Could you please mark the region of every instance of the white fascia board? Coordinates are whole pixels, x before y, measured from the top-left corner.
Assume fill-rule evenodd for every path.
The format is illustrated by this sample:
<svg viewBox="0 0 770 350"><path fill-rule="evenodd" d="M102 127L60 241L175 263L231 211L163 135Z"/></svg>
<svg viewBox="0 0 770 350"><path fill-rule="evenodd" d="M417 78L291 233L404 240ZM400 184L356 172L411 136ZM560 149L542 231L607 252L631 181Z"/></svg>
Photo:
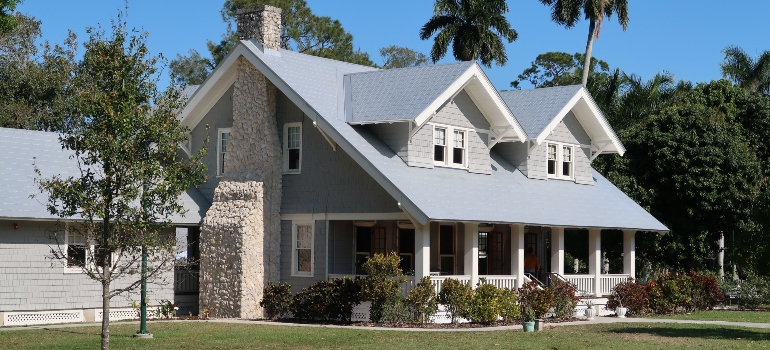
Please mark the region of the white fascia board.
<svg viewBox="0 0 770 350"><path fill-rule="evenodd" d="M388 120L368 121L348 122L349 125L361 125L380 124L388 124L406 122L412 122L412 120L408 119L397 119L393 120Z"/></svg>
<svg viewBox="0 0 770 350"><path fill-rule="evenodd" d="M617 153L621 156L625 153L625 149L614 130L609 123L585 87L580 90L580 93L585 102L605 134L612 143Z"/></svg>
<svg viewBox="0 0 770 350"><path fill-rule="evenodd" d="M478 82L482 86L501 114L504 117L507 124L513 127L513 130L521 142L523 142L527 139L527 135L512 112L504 101L501 96L477 62L474 65L475 74Z"/></svg>
<svg viewBox="0 0 770 350"><path fill-rule="evenodd" d="M236 77L236 70L233 66L239 56L245 53L245 49L242 41L215 69L196 91L188 101L180 116L181 124L191 129L195 128L200 121L225 93L235 81Z"/></svg>
<svg viewBox="0 0 770 350"><path fill-rule="evenodd" d="M252 50L259 50L251 41L243 41L240 43L244 46L243 57L246 59L297 106L323 131L346 153L352 158L377 182L395 199L396 199L421 222L427 223L428 219L427 215L408 199L404 194L399 191L395 185L374 167L366 158L362 156L358 150L323 118L319 117L320 114L313 108L295 91L259 58Z"/></svg>
<svg viewBox="0 0 770 350"><path fill-rule="evenodd" d="M459 77L442 93L418 115L415 119L416 126L419 127L429 120L445 103L464 87L467 83L476 73L472 66Z"/></svg>

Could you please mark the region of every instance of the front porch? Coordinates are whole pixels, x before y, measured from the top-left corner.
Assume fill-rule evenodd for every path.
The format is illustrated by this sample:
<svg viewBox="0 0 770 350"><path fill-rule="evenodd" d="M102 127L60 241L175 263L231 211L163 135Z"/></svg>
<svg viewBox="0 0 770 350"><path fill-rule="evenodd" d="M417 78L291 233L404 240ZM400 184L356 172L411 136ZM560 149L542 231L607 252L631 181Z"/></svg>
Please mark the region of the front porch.
<svg viewBox="0 0 770 350"><path fill-rule="evenodd" d="M547 285L553 277L574 283L582 296L602 297L609 294L614 286L635 275L635 230L625 230L552 227L512 224L486 224L454 222L432 222L426 225L416 225L410 220L338 220L329 222L328 261L328 278L348 277L363 277L362 263L370 256L377 253L397 253L401 258L402 269L407 275L407 281L401 288L405 295L421 277L429 275L438 293L444 279L453 278L475 285L482 279L501 288L518 288L534 278ZM541 269L532 273L525 271L525 254L531 249ZM587 266L585 273L575 273L573 265ZM602 249L602 235L612 246ZM565 255L573 257L573 261L565 262Z"/></svg>

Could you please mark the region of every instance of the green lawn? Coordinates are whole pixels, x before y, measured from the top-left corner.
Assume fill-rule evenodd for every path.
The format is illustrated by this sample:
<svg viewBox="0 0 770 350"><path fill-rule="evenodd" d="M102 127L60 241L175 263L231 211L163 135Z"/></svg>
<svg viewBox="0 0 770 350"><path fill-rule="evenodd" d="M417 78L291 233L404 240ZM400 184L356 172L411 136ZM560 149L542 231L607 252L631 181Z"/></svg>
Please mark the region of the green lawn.
<svg viewBox="0 0 770 350"><path fill-rule="evenodd" d="M704 349L747 348L770 348L770 330L696 325L637 323L570 326L559 327L536 333L524 333L520 331L454 332L380 331L351 328L332 328L273 326L200 322L152 322L149 327L156 339L134 339L130 336L136 331L137 325L116 325L112 327L112 349L249 349L256 348L301 349L331 348L340 349L480 349L505 348L528 349L574 349L593 348L608 349L612 348L643 349L678 348L690 347ZM78 327L43 330L0 331L0 349L96 349L99 343L99 329L95 327Z"/></svg>
<svg viewBox="0 0 770 350"><path fill-rule="evenodd" d="M722 310L713 310L711 311L696 311L691 314L667 316L652 316L656 318L664 318L690 320L719 321L740 322L770 323L770 312L764 311L744 311Z"/></svg>

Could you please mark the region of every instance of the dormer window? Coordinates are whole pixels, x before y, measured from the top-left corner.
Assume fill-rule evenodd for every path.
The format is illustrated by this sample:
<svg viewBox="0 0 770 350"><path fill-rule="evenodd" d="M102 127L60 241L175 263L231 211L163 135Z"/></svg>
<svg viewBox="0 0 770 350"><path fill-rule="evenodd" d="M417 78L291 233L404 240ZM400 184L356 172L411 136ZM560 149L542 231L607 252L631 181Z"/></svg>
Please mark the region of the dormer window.
<svg viewBox="0 0 770 350"><path fill-rule="evenodd" d="M467 168L467 148L468 130L452 126L434 125L434 165L441 166Z"/></svg>
<svg viewBox="0 0 770 350"><path fill-rule="evenodd" d="M574 167L574 145L555 143L547 143L547 164L548 178L567 179L573 179Z"/></svg>

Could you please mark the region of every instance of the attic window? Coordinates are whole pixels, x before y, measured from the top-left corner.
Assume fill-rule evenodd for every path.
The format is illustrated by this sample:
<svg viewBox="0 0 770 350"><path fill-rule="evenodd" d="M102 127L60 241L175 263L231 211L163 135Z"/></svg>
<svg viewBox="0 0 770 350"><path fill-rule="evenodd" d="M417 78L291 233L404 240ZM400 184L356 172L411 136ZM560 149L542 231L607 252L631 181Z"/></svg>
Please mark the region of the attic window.
<svg viewBox="0 0 770 350"><path fill-rule="evenodd" d="M434 128L434 161L438 163L444 164L446 156L446 128Z"/></svg>
<svg viewBox="0 0 770 350"><path fill-rule="evenodd" d="M548 178L569 179L573 179L574 165L574 145L555 143L547 143L547 162Z"/></svg>
<svg viewBox="0 0 770 350"><path fill-rule="evenodd" d="M468 130L452 126L438 125L434 125L434 165L461 168L467 167L467 154Z"/></svg>
<svg viewBox="0 0 770 350"><path fill-rule="evenodd" d="M465 132L458 130L454 130L454 138L453 157L452 162L456 165L464 165L465 141Z"/></svg>

